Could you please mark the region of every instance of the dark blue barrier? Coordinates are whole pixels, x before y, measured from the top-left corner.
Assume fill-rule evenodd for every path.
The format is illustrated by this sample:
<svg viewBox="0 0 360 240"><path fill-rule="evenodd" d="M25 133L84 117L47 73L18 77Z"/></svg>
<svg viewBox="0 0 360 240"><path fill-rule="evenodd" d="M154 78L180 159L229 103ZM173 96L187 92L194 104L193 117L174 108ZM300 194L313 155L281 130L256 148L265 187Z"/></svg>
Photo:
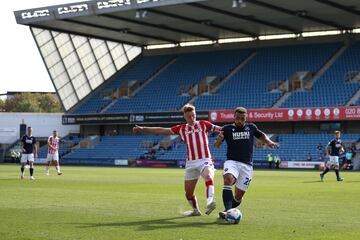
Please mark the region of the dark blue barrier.
<svg viewBox="0 0 360 240"><path fill-rule="evenodd" d="M62 165L79 165L98 166L114 166L114 159L86 159L88 160L80 159L64 159L60 161Z"/></svg>

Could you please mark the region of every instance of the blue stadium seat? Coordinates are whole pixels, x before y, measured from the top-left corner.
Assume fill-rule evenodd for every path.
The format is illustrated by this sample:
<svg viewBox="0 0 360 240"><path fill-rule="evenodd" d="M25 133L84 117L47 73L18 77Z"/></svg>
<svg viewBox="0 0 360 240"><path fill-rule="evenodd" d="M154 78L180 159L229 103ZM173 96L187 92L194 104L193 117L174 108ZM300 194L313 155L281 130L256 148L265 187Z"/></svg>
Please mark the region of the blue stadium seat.
<svg viewBox="0 0 360 240"><path fill-rule="evenodd" d="M178 89L183 85L192 85L197 83L207 76L216 76L223 77L233 69L238 64L250 54L250 50L232 50L230 51L222 51L195 53L183 54L177 56L175 64L173 64L160 75L156 78L133 98L125 99L121 99L114 104L111 108L107 110L108 113L123 112L142 112L165 111L176 111L187 102L190 100L191 96L177 96Z"/></svg>
<svg viewBox="0 0 360 240"><path fill-rule="evenodd" d="M256 56L246 65L222 86L216 94L208 96L201 96L194 103L197 108L202 110L219 109L232 109L238 106L243 106L249 108L269 108L283 95L279 92L268 92L268 85L272 82L278 82L282 80L286 80L293 74L298 71L317 71L341 45L340 43L329 43L327 44L321 44L303 45L263 48L256 50Z"/></svg>
<svg viewBox="0 0 360 240"><path fill-rule="evenodd" d="M110 82L104 84L107 84L104 90L97 92L83 103L75 110L74 114L80 114L97 113L101 112L101 110L112 102L112 99L108 98L104 98L104 92L113 90L121 86L125 82L133 80L137 80L143 82L152 76L159 69L174 57L170 55L160 55L158 56L152 56L144 57L137 62L128 69L125 72L118 76Z"/></svg>
<svg viewBox="0 0 360 240"><path fill-rule="evenodd" d="M149 151L149 148L145 148L140 145L145 142L158 142L165 136L149 135L120 135L118 136L107 136L101 137L101 141L92 148L81 148L72 152L64 157L63 161L71 160L88 161L92 159L100 160L104 161L118 159L138 159L145 153ZM298 134L282 134L278 135L280 144L280 148L276 149L259 148L255 148L253 157L254 161L262 161L266 160L269 153L279 156L281 160L292 161L305 161L308 153L310 153L314 162L318 160L317 144L321 143L325 149L325 145L333 138L333 134L326 134L322 133L318 134ZM186 146L182 143L177 145L174 149L163 151L158 151L155 156L157 160L186 160ZM226 144L222 144L218 150L213 147L216 137L209 137L210 150L214 159L223 161L226 160ZM359 140L360 136L359 134L342 134L342 140L349 143Z"/></svg>
<svg viewBox="0 0 360 240"><path fill-rule="evenodd" d="M349 47L325 73L315 83L313 87L310 91L296 91L291 96L281 107L287 108L294 107L323 107L340 106L345 105L360 87L360 82L346 82L345 79L346 75L350 72L360 70L360 42L356 42L355 44ZM356 105L360 104L359 100Z"/></svg>

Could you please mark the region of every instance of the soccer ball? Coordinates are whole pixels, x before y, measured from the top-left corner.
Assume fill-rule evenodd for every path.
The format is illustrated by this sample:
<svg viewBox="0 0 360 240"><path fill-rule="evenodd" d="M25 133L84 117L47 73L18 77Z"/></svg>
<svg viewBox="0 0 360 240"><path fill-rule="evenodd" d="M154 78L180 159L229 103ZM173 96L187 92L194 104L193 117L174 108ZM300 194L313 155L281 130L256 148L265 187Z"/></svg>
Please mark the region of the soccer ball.
<svg viewBox="0 0 360 240"><path fill-rule="evenodd" d="M226 222L230 223L231 224L237 224L241 221L242 217L242 214L240 210L236 208L233 208L226 211L226 216L225 218Z"/></svg>

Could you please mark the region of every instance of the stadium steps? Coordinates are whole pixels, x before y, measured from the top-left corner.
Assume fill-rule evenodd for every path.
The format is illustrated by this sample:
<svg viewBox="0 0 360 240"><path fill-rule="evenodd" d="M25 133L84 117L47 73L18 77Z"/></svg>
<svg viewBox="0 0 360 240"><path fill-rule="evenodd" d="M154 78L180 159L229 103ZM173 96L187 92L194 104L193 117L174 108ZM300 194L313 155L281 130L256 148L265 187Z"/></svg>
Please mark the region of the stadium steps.
<svg viewBox="0 0 360 240"><path fill-rule="evenodd" d="M336 61L345 51L349 46L350 45L346 43L336 51L330 58L320 69L309 82L307 87L310 88L313 86L317 79L318 79L333 65ZM273 108L280 108L284 102L291 97L292 93L293 92L287 92L281 96L274 104L272 107Z"/></svg>
<svg viewBox="0 0 360 240"><path fill-rule="evenodd" d="M343 46L338 49L330 58L320 69L309 82L307 88L310 89L321 76L333 65L336 61L346 50L350 45L347 41Z"/></svg>
<svg viewBox="0 0 360 240"><path fill-rule="evenodd" d="M112 101L100 111L100 113L104 113L105 112L110 108L116 103L117 99Z"/></svg>
<svg viewBox="0 0 360 240"><path fill-rule="evenodd" d="M133 92L133 96L134 96L148 84L154 79L158 76L164 71L171 65L176 62L176 57L175 57L169 61L169 62L164 65L157 71L151 76L141 84L142 85ZM120 98L119 98L112 101L106 106L102 109L100 113L104 113L114 105Z"/></svg>
<svg viewBox="0 0 360 240"><path fill-rule="evenodd" d="M271 108L278 108L291 96L292 92L285 92L273 105Z"/></svg>
<svg viewBox="0 0 360 240"><path fill-rule="evenodd" d="M212 93L214 93L220 88L232 77L241 69L256 56L256 51L255 51L251 53L250 53L248 57L245 59L237 66L226 76L224 78L212 91ZM193 104L199 96L195 96L191 99L190 99L188 103L185 104Z"/></svg>
<svg viewBox="0 0 360 240"><path fill-rule="evenodd" d="M346 106L355 105L356 105L356 104L360 99L360 87L357 92L352 96L346 104Z"/></svg>
<svg viewBox="0 0 360 240"><path fill-rule="evenodd" d="M153 80L156 78L170 66L176 62L176 57L175 57L172 59L162 67L156 72L148 79L137 89L134 91L133 96L134 96L145 87Z"/></svg>

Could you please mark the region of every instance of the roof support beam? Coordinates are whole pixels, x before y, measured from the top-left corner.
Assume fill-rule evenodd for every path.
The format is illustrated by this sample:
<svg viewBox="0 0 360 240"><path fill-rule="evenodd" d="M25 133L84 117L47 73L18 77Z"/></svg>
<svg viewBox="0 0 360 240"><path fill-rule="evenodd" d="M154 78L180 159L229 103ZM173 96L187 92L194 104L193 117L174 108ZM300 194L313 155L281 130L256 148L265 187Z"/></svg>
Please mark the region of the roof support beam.
<svg viewBox="0 0 360 240"><path fill-rule="evenodd" d="M73 31L60 28L56 27L52 27L44 25L38 24L29 24L30 27L45 29L47 30L60 32L67 33L80 36L94 38L103 40L107 41L111 41L120 43L124 43L129 45L141 47L143 47L145 46L138 43L120 40L115 38L101 36L89 33L80 33L76 31Z"/></svg>
<svg viewBox="0 0 360 240"><path fill-rule="evenodd" d="M147 22L138 21L122 17L108 14L103 14L102 17L106 17L118 20L129 22L136 24L142 25L150 27L157 28L163 30L171 31L173 32L180 33L192 36L206 39L213 40L213 37L202 34L180 29L175 28L167 26L168 25L160 25L154 24Z"/></svg>
<svg viewBox="0 0 360 240"><path fill-rule="evenodd" d="M338 9L354 14L358 16L360 16L360 11L357 10L349 6L342 5L338 3L327 0L314 0L316 1L326 5L331 6Z"/></svg>
<svg viewBox="0 0 360 240"><path fill-rule="evenodd" d="M47 67L45 59L40 49L40 47L37 40L33 30L31 26L29 26L29 28L30 30L36 45L41 57L47 71L52 83L55 90L56 90L56 94L61 104L63 110L66 111L67 111L63 102L63 100L60 96L57 88L54 81L53 77L50 72L48 66ZM52 37L51 40L52 42Z"/></svg>
<svg viewBox="0 0 360 240"><path fill-rule="evenodd" d="M238 29L214 23L211 21L202 21L191 18L178 15L161 11L157 10L149 10L157 14L163 15L169 17L179 19L185 21L191 22L197 24L204 25L206 26L229 31L242 34L249 36L256 37L256 35L254 32L246 31L248 30ZM198 7L196 6L194 5L194 7ZM190 4L189 4L189 5L193 6ZM211 39L214 40L216 39Z"/></svg>
<svg viewBox="0 0 360 240"><path fill-rule="evenodd" d="M283 13L301 18L315 22L332 27L339 29L347 29L347 27L339 25L339 24L329 21L325 20L315 17L309 16L306 12L299 10L300 11L295 11L291 10L281 7L267 3L261 1L255 0L247 0L247 3L251 3L256 5L276 11Z"/></svg>
<svg viewBox="0 0 360 240"><path fill-rule="evenodd" d="M94 90L91 85L85 69L78 53L72 38L70 33L69 35L68 33L68 36L70 40L70 42L74 50L74 52L77 58L82 70L83 74L85 75L86 81L88 85L91 90Z"/></svg>
<svg viewBox="0 0 360 240"><path fill-rule="evenodd" d="M297 33L300 31L286 26L282 25L266 21L254 18L255 17L247 16L243 15L224 10L212 7L197 3L191 3L187 4L189 5L200 8L210 11L229 16L239 19L264 25L279 29L285 30L290 32Z"/></svg>
<svg viewBox="0 0 360 240"><path fill-rule="evenodd" d="M170 43L175 43L177 42L173 40L168 38L158 36L154 36L146 34L134 32L130 30L126 29L120 29L112 27L103 26L98 24L88 23L76 20L70 19L66 19L62 21L64 21L82 25L91 27L95 28L104 29L115 32L120 33L133 35L141 37L153 39Z"/></svg>
<svg viewBox="0 0 360 240"><path fill-rule="evenodd" d="M56 46L56 50L59 56L60 56L60 60L64 68L66 74L69 80L69 82L65 84L65 85L58 89L56 90L59 91L61 89L69 83L70 83L71 86L76 97L78 103L80 99L76 90L77 90L74 85L72 80L73 80L70 76L67 66L66 66L64 61L63 56L59 50L59 47L55 40L54 34L51 30L50 33L50 34L55 46ZM66 97L67 98L61 99L65 101L71 94ZM76 51L75 48L74 50Z"/></svg>

